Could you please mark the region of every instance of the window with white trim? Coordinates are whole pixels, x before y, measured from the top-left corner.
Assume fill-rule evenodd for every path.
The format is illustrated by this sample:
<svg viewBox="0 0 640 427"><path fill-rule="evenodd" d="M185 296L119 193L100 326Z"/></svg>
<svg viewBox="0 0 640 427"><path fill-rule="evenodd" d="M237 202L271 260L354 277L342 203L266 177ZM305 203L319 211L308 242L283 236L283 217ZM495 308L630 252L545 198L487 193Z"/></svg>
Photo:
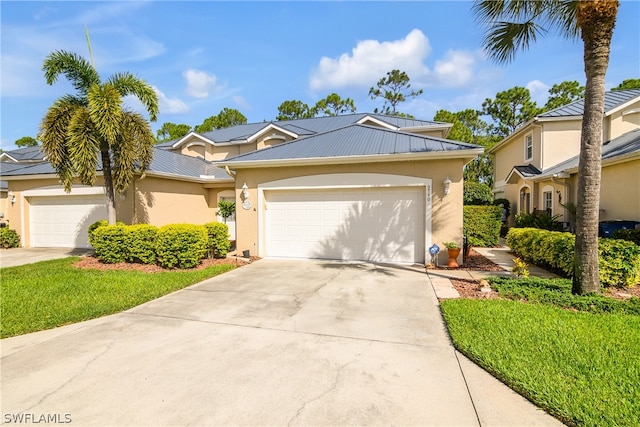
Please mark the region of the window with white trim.
<svg viewBox="0 0 640 427"><path fill-rule="evenodd" d="M525 157L524 161L528 161L532 160L533 156L533 138L532 134L529 134L525 136L525 151L524 153Z"/></svg>
<svg viewBox="0 0 640 427"><path fill-rule="evenodd" d="M552 213L553 203L553 192L551 191L547 191L543 192L543 209L551 214Z"/></svg>

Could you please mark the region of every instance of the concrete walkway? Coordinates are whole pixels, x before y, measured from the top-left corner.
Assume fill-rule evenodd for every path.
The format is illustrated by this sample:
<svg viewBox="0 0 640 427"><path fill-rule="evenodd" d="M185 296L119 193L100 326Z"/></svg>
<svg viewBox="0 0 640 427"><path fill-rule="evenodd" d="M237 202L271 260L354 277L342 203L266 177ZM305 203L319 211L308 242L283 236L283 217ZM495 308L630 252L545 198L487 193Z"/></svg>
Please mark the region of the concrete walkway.
<svg viewBox="0 0 640 427"><path fill-rule="evenodd" d="M339 262L272 260L267 258L118 314L51 330L1 340L1 392L3 420L23 414L56 415L77 425L290 425L535 426L563 425L453 350L438 308L438 301L423 268Z"/></svg>
<svg viewBox="0 0 640 427"><path fill-rule="evenodd" d="M461 297L451 282L451 279L459 279L480 280L484 278L497 276L506 277L515 277L510 269L514 266L513 259L516 257L510 253L510 248L506 246L503 239L501 239L501 246L493 248L472 248L477 252L501 267L502 271L457 270L448 270L444 269L440 270L430 269L426 271L438 298L444 299ZM533 265L529 265L530 276L544 278L557 278L558 276L542 268Z"/></svg>
<svg viewBox="0 0 640 427"><path fill-rule="evenodd" d="M72 256L81 256L93 253L93 249L65 248L11 248L9 249L0 249L0 267L13 267L43 261L64 258Z"/></svg>

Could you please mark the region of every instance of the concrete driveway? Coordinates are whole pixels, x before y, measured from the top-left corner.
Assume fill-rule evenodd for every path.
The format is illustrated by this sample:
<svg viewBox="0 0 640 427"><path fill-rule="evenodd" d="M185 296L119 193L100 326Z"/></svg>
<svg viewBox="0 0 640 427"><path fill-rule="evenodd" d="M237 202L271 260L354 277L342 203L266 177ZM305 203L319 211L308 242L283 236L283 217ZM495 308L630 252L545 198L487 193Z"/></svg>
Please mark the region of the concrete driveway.
<svg viewBox="0 0 640 427"><path fill-rule="evenodd" d="M33 263L43 261L68 257L71 256L79 256L93 253L93 249L55 248L13 248L9 249L0 249L0 267L10 267Z"/></svg>
<svg viewBox="0 0 640 427"><path fill-rule="evenodd" d="M57 416L79 425L481 425L561 425L455 352L444 329L433 290L423 269L333 262L275 260L264 259L140 306L126 312L70 326L2 340L2 420L17 416Z"/></svg>

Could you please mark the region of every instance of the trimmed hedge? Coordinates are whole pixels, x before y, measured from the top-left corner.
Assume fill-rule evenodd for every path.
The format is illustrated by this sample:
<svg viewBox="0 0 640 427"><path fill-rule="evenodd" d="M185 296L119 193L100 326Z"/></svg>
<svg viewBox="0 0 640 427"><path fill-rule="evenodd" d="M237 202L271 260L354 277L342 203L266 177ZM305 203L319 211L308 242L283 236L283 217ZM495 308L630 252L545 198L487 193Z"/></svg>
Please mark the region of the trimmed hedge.
<svg viewBox="0 0 640 427"><path fill-rule="evenodd" d="M207 227L189 224L174 224L164 226L158 229L156 240L156 252L159 264L165 268L172 268L177 267L182 269L196 267L204 257L207 252L208 240L208 236Z"/></svg>
<svg viewBox="0 0 640 427"><path fill-rule="evenodd" d="M89 231L89 236L90 244L95 248L95 255L101 262L110 264L124 262L127 256L129 239L126 225L104 225L100 224Z"/></svg>
<svg viewBox="0 0 640 427"><path fill-rule="evenodd" d="M0 228L0 246L5 249L19 247L20 245L20 238L18 234L15 230L8 227Z"/></svg>
<svg viewBox="0 0 640 427"><path fill-rule="evenodd" d="M493 202L493 194L491 189L488 185L477 182L471 181L465 181L463 189L463 199L464 205L491 205Z"/></svg>
<svg viewBox="0 0 640 427"><path fill-rule="evenodd" d="M537 265L550 267L562 273L567 277L572 277L573 271L575 236L570 233L550 231L534 228L512 228L507 235L506 240L507 244L516 255ZM640 283L640 247L631 242L614 239L599 239L599 261L600 281L603 286L631 287Z"/></svg>
<svg viewBox="0 0 640 427"><path fill-rule="evenodd" d="M636 244L636 245L640 245L640 229L617 229L612 234L613 239L620 239L630 241Z"/></svg>
<svg viewBox="0 0 640 427"><path fill-rule="evenodd" d="M108 226L109 224L108 220L104 219L105 220L99 220L90 225L88 229L88 241L91 246L95 246L93 244L93 239L95 230L99 228L99 227ZM115 225L119 225L124 226L125 224L121 221L117 221Z"/></svg>
<svg viewBox="0 0 640 427"><path fill-rule="evenodd" d="M469 245L477 247L493 247L498 245L499 241L501 224L502 210L502 206L478 206L468 205L463 207L463 231Z"/></svg>
<svg viewBox="0 0 640 427"><path fill-rule="evenodd" d="M125 261L133 263L152 264L156 264L156 237L158 232L158 228L154 226L146 224L133 225L125 226L125 236L126 248Z"/></svg>
<svg viewBox="0 0 640 427"><path fill-rule="evenodd" d="M208 252L210 257L225 258L231 246L229 239L228 225L222 223L212 222L202 226L187 224L178 224L168 225L161 228L146 224L126 225L120 222L116 225L111 226L105 219L92 224L89 228L89 242L94 247L96 256L101 262L108 263L128 262L132 263L157 264L165 268L190 268L198 265Z"/></svg>
<svg viewBox="0 0 640 427"><path fill-rule="evenodd" d="M204 225L207 229L208 237L207 251L210 258L225 258L231 246L229 239L230 236L227 224L216 222L211 222Z"/></svg>

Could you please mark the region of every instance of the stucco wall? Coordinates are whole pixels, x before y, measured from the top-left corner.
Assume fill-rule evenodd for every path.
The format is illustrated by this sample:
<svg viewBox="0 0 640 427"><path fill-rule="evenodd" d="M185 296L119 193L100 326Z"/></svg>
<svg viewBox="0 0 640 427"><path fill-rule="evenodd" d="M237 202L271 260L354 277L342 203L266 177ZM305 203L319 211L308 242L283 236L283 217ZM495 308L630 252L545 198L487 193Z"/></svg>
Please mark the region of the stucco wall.
<svg viewBox="0 0 640 427"><path fill-rule="evenodd" d="M237 247L240 254L244 250L250 250L252 254L260 253L259 240L259 229L265 226L259 224L259 210L265 208L258 205L258 185L272 181L301 176L329 174L366 173L389 174L432 179L432 242L426 242L426 248L434 242L442 247L442 242L453 240L462 243L462 202L463 196L462 171L463 163L461 159L424 161L318 166L267 168L251 169L238 169L236 180L237 214L236 218L237 230ZM242 185L246 182L249 189L249 199L253 202L250 210L242 210L240 197ZM448 177L452 181L449 194L445 196L443 181ZM442 252L440 262L446 261L446 254Z"/></svg>
<svg viewBox="0 0 640 427"><path fill-rule="evenodd" d="M603 130L604 132L605 141L613 139L625 133L640 127L640 104L640 100L627 107L610 115L606 124Z"/></svg>
<svg viewBox="0 0 640 427"><path fill-rule="evenodd" d="M146 177L135 182L135 189L129 189L136 192L135 204L132 208L131 222L138 223L147 223L159 226L175 223L185 223L202 224L212 221L216 221L216 204L215 197L211 200L210 195L211 190L206 188L201 183L196 183L151 177Z"/></svg>
<svg viewBox="0 0 640 427"><path fill-rule="evenodd" d="M578 154L580 149L581 127L581 120L575 120L572 121L545 122L542 129L544 132L543 139L541 163L539 165L540 170L544 170L554 166Z"/></svg>
<svg viewBox="0 0 640 427"><path fill-rule="evenodd" d="M640 159L634 161L603 167L601 181L600 210L601 220L611 220L616 219L640 221Z"/></svg>
<svg viewBox="0 0 640 427"><path fill-rule="evenodd" d="M202 184L147 176L143 179L138 178L133 181L123 195L118 195L116 199L117 215L117 220L127 224L148 223L158 226L174 223L187 223L202 224L212 221L217 221L216 213L217 209L217 192L234 189L232 187L218 188L207 188ZM29 215L30 197L24 197L24 192L31 190L54 189L62 190L57 178L14 181L9 181L9 187L16 197L16 203L12 206L8 203L4 212L11 228L15 229L21 236L26 247L30 245ZM99 191L103 184L102 177L99 177L94 188ZM86 188L76 183L70 194L73 195L79 188Z"/></svg>
<svg viewBox="0 0 640 427"><path fill-rule="evenodd" d="M4 217L6 217L8 209L10 205L8 198L8 192L6 191L1 191L0 194L0 213L2 213Z"/></svg>
<svg viewBox="0 0 640 427"><path fill-rule="evenodd" d="M540 168L541 157L540 132L540 126L529 126L527 129L514 135L501 146L494 154L494 182L497 184L503 182L512 170L514 166L531 164ZM525 137L530 134L533 136L533 158L525 161Z"/></svg>

